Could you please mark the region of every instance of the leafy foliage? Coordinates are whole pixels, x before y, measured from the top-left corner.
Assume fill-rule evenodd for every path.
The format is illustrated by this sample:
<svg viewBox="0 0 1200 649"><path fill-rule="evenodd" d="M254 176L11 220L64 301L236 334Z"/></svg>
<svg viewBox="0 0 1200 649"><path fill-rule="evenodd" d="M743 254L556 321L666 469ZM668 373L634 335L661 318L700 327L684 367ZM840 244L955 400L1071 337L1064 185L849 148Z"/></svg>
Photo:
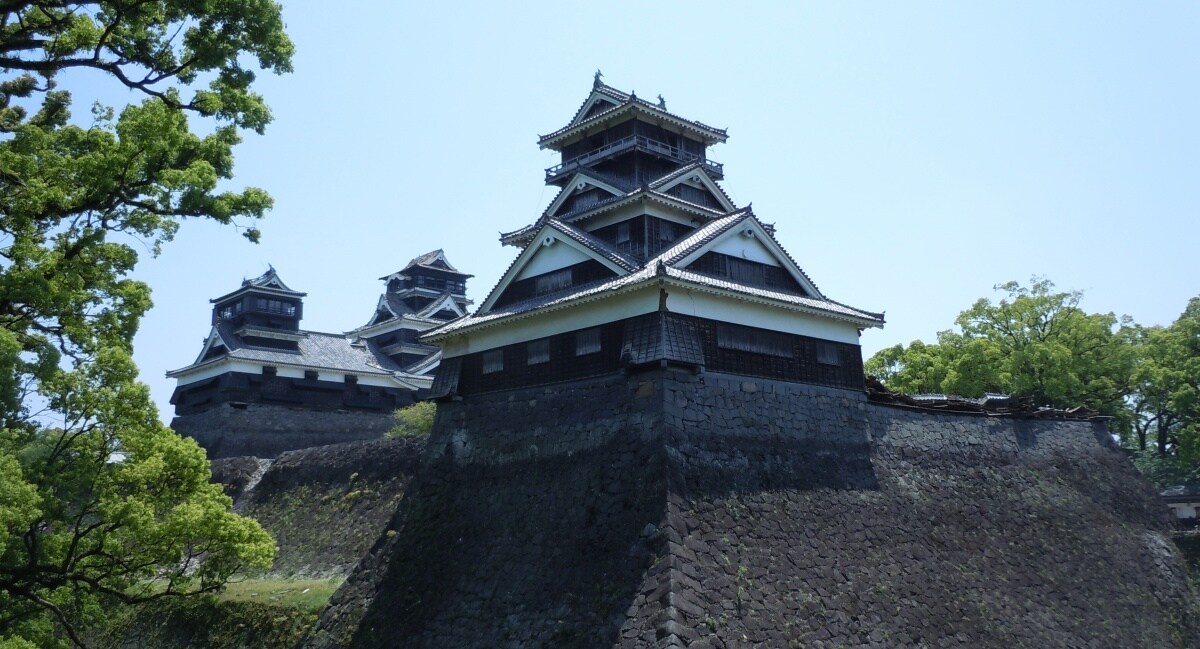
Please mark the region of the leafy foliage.
<svg viewBox="0 0 1200 649"><path fill-rule="evenodd" d="M74 625L101 614L101 602L134 602L219 588L237 569L269 565L275 546L257 524L233 515L219 487L209 484L209 467L202 450L163 427L131 358L131 341L141 317L151 305L148 287L127 277L139 258L134 243L157 251L175 232L181 218L197 217L235 224L260 217L272 203L263 190L217 191L218 182L232 177L233 151L243 128L261 132L271 117L263 100L250 89L256 75L243 64L254 59L263 70L287 72L292 51L277 5L266 0L236 2L164 0L72 2L14 1L0 5L0 646L82 644ZM140 102L119 110L95 104L88 124L71 121L72 94L58 87L58 73L68 69L109 79L143 96ZM211 133L201 136L191 131L188 115L211 119ZM250 227L243 233L253 241L258 232Z"/></svg>
<svg viewBox="0 0 1200 649"><path fill-rule="evenodd" d="M428 435L432 430L436 413L436 404L431 401L418 402L397 410L394 414L397 424L387 432L385 436L393 438Z"/></svg>
<svg viewBox="0 0 1200 649"><path fill-rule="evenodd" d="M1086 406L1121 419L1119 426L1127 426L1124 399L1130 393L1131 375L1136 359L1130 340L1133 333L1129 322L1111 314L1088 314L1079 308L1080 292L1054 292L1052 282L1036 279L1028 289L1013 281L995 288L1008 294L996 303L982 298L955 320L959 329L938 332L936 346L915 341L907 348L902 345L883 350L867 361L866 370L880 377L890 388L908 392L937 392L978 397L990 391L1028 397L1034 404L1064 408Z"/></svg>
<svg viewBox="0 0 1200 649"><path fill-rule="evenodd" d="M997 303L982 298L956 318L957 330L938 332L936 345L918 341L881 350L864 364L867 372L879 377L890 389L912 393L939 392L971 397L996 392L1026 397L1035 404L1063 408L1087 406L1113 418L1112 428L1137 450L1134 463L1161 486L1200 479L1200 298L1193 298L1180 318L1168 327L1143 328L1112 314L1088 314L1079 308L1080 292L1055 292L1050 281L1035 279L1028 289L1014 282L995 287L1008 295Z"/></svg>
<svg viewBox="0 0 1200 649"><path fill-rule="evenodd" d="M1182 461L1200 464L1200 296L1190 300L1182 315L1170 326L1150 328L1143 331L1141 341L1141 360L1133 376L1137 389L1132 404L1137 415L1135 431L1139 448L1144 449L1152 442L1161 455L1173 451Z"/></svg>

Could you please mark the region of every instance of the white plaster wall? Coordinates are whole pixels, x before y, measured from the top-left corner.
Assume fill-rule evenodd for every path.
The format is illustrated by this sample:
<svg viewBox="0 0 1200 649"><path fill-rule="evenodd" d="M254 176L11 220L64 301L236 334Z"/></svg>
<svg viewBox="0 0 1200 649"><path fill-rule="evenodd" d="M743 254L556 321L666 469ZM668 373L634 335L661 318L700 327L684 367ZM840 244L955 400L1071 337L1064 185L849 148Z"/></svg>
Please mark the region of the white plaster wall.
<svg viewBox="0 0 1200 649"><path fill-rule="evenodd" d="M555 243L549 246L543 246L541 240L534 241L532 245L537 247L537 251L517 275L515 279L519 280L549 272L592 259L571 244L555 237ZM556 236L552 234L548 236Z"/></svg>
<svg viewBox="0 0 1200 649"><path fill-rule="evenodd" d="M658 307L658 286L650 286L635 292L564 309L560 311L541 314L472 333L468 336L460 336L443 342L443 358L451 358L520 342L599 325L655 311Z"/></svg>
<svg viewBox="0 0 1200 649"><path fill-rule="evenodd" d="M725 298L701 292L674 287L668 289L668 309L673 312L727 322L857 345L860 343L858 328L855 324L796 312L774 307Z"/></svg>
<svg viewBox="0 0 1200 649"><path fill-rule="evenodd" d="M724 238L716 243L711 250L720 253L777 267L781 265L777 259L761 242L757 237L750 237L742 236L740 231L746 228L740 228L738 232Z"/></svg>
<svg viewBox="0 0 1200 649"><path fill-rule="evenodd" d="M181 386L204 380L230 372L235 372L247 374L262 374L262 368L266 363L227 359L206 366L194 372L176 378L177 385ZM387 376L367 375L357 375L359 385L365 385L385 387L398 387L398 383ZM275 365L278 377L303 378L306 370L302 367ZM341 383L345 381L345 373L326 370L318 372L318 380Z"/></svg>

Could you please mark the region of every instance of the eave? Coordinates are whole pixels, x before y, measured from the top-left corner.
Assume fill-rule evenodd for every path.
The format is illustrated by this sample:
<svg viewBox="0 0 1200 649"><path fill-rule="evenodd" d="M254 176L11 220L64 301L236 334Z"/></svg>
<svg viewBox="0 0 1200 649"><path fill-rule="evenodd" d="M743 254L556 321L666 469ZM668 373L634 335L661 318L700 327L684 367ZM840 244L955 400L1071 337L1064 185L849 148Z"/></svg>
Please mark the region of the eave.
<svg viewBox="0 0 1200 649"><path fill-rule="evenodd" d="M698 136L707 145L725 142L728 138L726 129L719 129L675 115L636 97L632 97L623 103L613 108L597 114L576 124L566 126L552 133L539 137L538 146L543 149L549 148L558 150L570 141L608 123L628 117L644 116L654 123L665 123L674 126L680 130Z"/></svg>

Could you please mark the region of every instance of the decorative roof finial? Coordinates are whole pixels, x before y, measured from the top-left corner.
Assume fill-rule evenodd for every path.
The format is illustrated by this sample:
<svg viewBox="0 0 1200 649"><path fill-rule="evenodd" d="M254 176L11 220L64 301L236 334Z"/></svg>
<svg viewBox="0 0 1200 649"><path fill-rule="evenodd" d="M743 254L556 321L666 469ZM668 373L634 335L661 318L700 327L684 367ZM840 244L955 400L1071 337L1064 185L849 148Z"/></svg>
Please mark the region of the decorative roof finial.
<svg viewBox="0 0 1200 649"><path fill-rule="evenodd" d="M658 107L665 111L666 109L666 105L664 97L660 93L657 97L658 101Z"/></svg>
<svg viewBox="0 0 1200 649"><path fill-rule="evenodd" d="M594 76L594 82L593 86L594 88L598 87L602 84L602 80L603 74L598 67Z"/></svg>

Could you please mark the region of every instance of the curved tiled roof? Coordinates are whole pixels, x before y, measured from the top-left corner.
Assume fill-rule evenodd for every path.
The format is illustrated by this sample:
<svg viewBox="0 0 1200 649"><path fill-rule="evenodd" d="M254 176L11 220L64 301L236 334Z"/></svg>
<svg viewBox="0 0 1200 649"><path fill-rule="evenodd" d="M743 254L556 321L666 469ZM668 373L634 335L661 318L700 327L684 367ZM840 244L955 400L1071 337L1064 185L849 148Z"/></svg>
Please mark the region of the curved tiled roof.
<svg viewBox="0 0 1200 649"><path fill-rule="evenodd" d="M803 312L855 322L861 326L883 326L884 314L862 310L828 299L821 295L810 297L750 286L710 276L674 266L702 247L738 225L750 219L757 220L748 209L717 219L705 225L643 264L636 264L628 275L588 283L504 306L484 313L482 308L474 314L426 332L423 336L437 338L465 329L486 326L519 317L590 301L661 278L722 294L788 307ZM609 246L603 242L567 224L551 221L554 227L599 253ZM521 256L517 257L501 277L507 276ZM788 257L804 277L809 277ZM502 286L497 284L492 293Z"/></svg>
<svg viewBox="0 0 1200 649"><path fill-rule="evenodd" d="M579 116L579 111L569 124L549 134L540 136L538 141L539 147L546 148L576 131L585 129L612 119L628 111L645 111L664 121L670 122L684 129L692 131L705 137L712 142L724 142L727 138L727 130L713 127L698 121L687 119L666 110L662 107L642 99L631 93L627 94L601 83L594 86L593 93L599 92L618 101L617 105L578 122L574 122ZM589 94L588 99L584 103L584 107L593 95Z"/></svg>

